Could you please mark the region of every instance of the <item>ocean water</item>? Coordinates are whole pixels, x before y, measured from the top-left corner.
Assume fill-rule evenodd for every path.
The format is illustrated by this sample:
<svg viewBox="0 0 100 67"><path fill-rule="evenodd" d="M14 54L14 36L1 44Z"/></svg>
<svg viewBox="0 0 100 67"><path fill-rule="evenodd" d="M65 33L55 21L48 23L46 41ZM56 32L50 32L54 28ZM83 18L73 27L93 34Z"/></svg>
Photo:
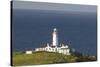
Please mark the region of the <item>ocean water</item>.
<svg viewBox="0 0 100 67"><path fill-rule="evenodd" d="M13 20L12 23L12 41L13 51L18 51L33 50L33 49L38 47L42 47L46 46L47 43L51 44L52 42L52 36L53 28L57 28L58 32L59 44L62 43L66 45L68 44L70 48L76 49L75 50L84 53L82 54L96 55L97 53L97 20L96 13L82 12L77 12L73 11L71 12L59 11L37 10L33 10L17 9L13 9L12 20Z"/></svg>

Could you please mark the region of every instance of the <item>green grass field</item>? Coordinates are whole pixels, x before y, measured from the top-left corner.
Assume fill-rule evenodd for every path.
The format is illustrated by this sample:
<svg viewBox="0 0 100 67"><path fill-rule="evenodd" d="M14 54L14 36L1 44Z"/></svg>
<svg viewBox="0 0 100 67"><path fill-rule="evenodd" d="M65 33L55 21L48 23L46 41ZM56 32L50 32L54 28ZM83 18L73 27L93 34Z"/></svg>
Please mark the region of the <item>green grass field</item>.
<svg viewBox="0 0 100 67"><path fill-rule="evenodd" d="M15 52L14 51L12 60L13 66L29 65L35 65L46 64L50 64L63 63L68 63L80 61L80 62L84 60L83 59L79 59L77 56L71 55L69 56L58 53L49 52L45 52L41 51L43 52L33 52L33 54L27 54L20 52ZM86 57L84 61L87 61ZM82 58L82 57L81 56L81 58ZM91 61L92 61L92 60L91 59Z"/></svg>

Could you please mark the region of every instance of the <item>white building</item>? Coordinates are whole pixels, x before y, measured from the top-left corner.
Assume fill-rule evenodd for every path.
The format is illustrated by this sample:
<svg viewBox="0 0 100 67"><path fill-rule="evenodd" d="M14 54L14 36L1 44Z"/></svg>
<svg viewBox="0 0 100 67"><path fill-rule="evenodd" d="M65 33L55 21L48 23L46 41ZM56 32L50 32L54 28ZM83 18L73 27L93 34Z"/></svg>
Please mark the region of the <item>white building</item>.
<svg viewBox="0 0 100 67"><path fill-rule="evenodd" d="M60 47L58 44L58 36L57 29L55 27L53 30L53 35L52 33L53 38L52 43L51 45L47 44L47 46L42 48L35 48L35 51L42 51L55 52L61 53L66 55L70 55L70 50L68 46L69 45L65 45L65 47L63 43Z"/></svg>
<svg viewBox="0 0 100 67"><path fill-rule="evenodd" d="M32 51L27 51L24 53L28 54L32 54Z"/></svg>

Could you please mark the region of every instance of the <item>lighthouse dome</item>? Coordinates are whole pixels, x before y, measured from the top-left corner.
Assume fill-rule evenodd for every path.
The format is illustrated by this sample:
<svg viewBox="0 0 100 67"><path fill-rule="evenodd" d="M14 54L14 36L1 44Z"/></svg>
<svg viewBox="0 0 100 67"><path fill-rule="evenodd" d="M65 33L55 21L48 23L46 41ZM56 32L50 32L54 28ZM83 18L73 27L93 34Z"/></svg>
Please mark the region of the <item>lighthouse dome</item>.
<svg viewBox="0 0 100 67"><path fill-rule="evenodd" d="M54 31L57 31L56 27L55 29L54 27Z"/></svg>

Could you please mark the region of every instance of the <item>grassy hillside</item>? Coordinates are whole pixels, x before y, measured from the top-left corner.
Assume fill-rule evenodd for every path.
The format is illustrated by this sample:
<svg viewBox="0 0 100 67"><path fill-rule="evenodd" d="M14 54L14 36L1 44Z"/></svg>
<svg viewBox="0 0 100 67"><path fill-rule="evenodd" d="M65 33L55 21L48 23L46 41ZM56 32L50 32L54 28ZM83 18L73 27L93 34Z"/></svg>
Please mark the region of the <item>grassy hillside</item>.
<svg viewBox="0 0 100 67"><path fill-rule="evenodd" d="M15 66L19 65L17 66L22 65L31 65L44 64L50 64L61 63L65 63L76 62L87 61L87 60L86 56L84 61L83 58L83 57L78 58L80 57L73 55L71 55L69 56L57 53L49 52L33 52L33 54L27 54L20 52L15 52L14 54L13 52L13 57L12 62L14 66ZM95 60L94 58L93 60ZM81 59L80 60L80 58L81 58ZM91 59L91 61L92 61L92 60Z"/></svg>

